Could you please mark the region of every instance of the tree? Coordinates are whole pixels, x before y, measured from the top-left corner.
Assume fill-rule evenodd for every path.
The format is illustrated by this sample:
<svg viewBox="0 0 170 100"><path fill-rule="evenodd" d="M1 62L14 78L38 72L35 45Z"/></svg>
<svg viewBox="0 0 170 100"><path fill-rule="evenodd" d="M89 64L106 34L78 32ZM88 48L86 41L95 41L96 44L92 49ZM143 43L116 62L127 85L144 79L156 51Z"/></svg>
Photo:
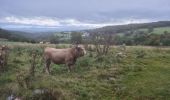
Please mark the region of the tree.
<svg viewBox="0 0 170 100"><path fill-rule="evenodd" d="M112 41L113 37L111 34L104 33L106 34L104 34L94 33L92 37L93 42L95 46L98 56L104 55L108 54L110 47L111 44L113 44L113 39Z"/></svg>
<svg viewBox="0 0 170 100"><path fill-rule="evenodd" d="M71 35L71 43L76 44L81 44L82 42L82 34L78 32L72 32Z"/></svg>
<svg viewBox="0 0 170 100"><path fill-rule="evenodd" d="M51 43L58 44L59 42L59 37L54 35L52 35L49 40L50 40Z"/></svg>
<svg viewBox="0 0 170 100"><path fill-rule="evenodd" d="M167 32L165 29L164 34L168 34L168 30Z"/></svg>

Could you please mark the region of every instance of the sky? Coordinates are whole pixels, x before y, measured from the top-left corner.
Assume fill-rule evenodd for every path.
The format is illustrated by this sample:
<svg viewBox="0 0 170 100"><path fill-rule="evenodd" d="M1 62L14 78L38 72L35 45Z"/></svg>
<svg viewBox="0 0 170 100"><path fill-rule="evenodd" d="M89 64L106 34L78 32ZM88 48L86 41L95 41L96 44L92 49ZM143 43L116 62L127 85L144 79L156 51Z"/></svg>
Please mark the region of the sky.
<svg viewBox="0 0 170 100"><path fill-rule="evenodd" d="M106 26L114 25L118 25L134 23L141 23L159 21L165 21L170 20L170 0L0 0L0 26L1 28L17 30L57 30L61 31L66 30L76 30L96 28Z"/></svg>

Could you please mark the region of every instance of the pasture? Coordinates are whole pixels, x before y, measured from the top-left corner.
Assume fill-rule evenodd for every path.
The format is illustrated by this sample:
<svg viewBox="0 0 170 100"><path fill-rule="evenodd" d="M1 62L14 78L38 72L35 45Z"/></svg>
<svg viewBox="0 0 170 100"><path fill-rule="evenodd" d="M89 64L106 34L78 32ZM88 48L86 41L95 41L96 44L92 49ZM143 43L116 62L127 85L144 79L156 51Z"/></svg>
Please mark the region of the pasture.
<svg viewBox="0 0 170 100"><path fill-rule="evenodd" d="M87 48L87 55L79 59L76 63L74 71L69 73L65 65L58 65L52 64L51 69L52 73L49 75L43 72L44 66L44 62L42 58L43 48L47 46L59 48L65 48L71 46L64 44L59 45L43 44L35 44L8 42L0 42L10 47L9 52L8 63L3 72L0 73L0 99L3 100L12 95L19 98L23 100L169 100L170 98L170 47L156 47L134 46L126 46L126 49L124 49L120 46L113 46L110 51L108 55L97 57L94 49ZM34 61L36 62L35 63L34 75L30 74L30 70ZM33 62L33 56L32 58L33 51L37 54ZM121 52L120 56L118 54Z"/></svg>
<svg viewBox="0 0 170 100"><path fill-rule="evenodd" d="M163 34L165 31L170 32L170 27L157 27L159 28L155 28L154 27L153 32L150 33L159 34ZM145 28L141 29L138 30L141 31L147 32L149 30Z"/></svg>

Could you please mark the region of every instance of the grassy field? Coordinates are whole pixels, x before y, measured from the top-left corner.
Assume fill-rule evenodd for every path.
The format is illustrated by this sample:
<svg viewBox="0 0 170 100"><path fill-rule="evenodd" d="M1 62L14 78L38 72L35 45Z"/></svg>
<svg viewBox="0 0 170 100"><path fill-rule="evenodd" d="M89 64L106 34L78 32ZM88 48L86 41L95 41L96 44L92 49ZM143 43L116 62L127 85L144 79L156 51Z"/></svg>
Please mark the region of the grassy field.
<svg viewBox="0 0 170 100"><path fill-rule="evenodd" d="M48 75L43 72L44 64L42 60L42 54L44 46L50 46L60 48L64 48L70 45L47 45L20 43L5 42L10 48L9 60L4 72L1 72L0 77L0 100L6 100L6 98L12 94L25 100L56 100L107 100L170 100L170 47L163 48L157 47L141 47L143 46L126 47L126 50L122 50L119 46L112 48L109 54L105 56L97 57L94 51L88 51L88 54L78 60L75 67L74 71L70 73L67 72L67 67L63 65L56 65L52 64L51 68L52 70L52 74ZM30 76L29 71L32 60L30 52L37 50L38 55L36 61L35 76ZM117 55L118 52L122 52L123 55Z"/></svg>
<svg viewBox="0 0 170 100"><path fill-rule="evenodd" d="M163 34L165 31L170 32L170 27L160 27L158 28L154 28L154 29L152 33L157 34ZM149 30L147 29L139 29L139 31L143 31L147 32Z"/></svg>
<svg viewBox="0 0 170 100"><path fill-rule="evenodd" d="M165 33L163 32L165 31L170 32L170 27L164 27L160 28L156 28L154 29L154 33L159 34Z"/></svg>

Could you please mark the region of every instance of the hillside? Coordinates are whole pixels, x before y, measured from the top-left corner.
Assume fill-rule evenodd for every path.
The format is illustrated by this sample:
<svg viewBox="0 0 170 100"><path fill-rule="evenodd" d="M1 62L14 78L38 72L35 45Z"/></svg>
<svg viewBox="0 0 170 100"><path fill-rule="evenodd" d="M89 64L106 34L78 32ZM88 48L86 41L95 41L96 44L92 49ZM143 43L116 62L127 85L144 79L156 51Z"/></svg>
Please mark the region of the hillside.
<svg viewBox="0 0 170 100"><path fill-rule="evenodd" d="M2 29L0 27L0 38L9 40L10 41L19 41L23 42L26 41L24 42L28 41L26 42L31 41L34 39L30 39L32 38L28 36L28 33L24 32L17 31L13 31Z"/></svg>
<svg viewBox="0 0 170 100"><path fill-rule="evenodd" d="M170 21L161 21L157 22L146 23L136 24L119 25L113 26L107 26L105 27L88 30L76 31L78 32L91 34L96 33L104 33L113 34L117 34L120 35L116 37L114 42L116 45L120 45L124 43L128 45L157 45L161 44L166 45L170 45L170 43L169 34L163 34L166 33L170 33ZM56 32L35 32L33 33L29 32L25 32L8 30L0 29L0 38L4 38L9 40L12 41L21 41L30 42L47 41L51 41L51 39L56 40L58 40L58 37L54 37L54 35ZM63 34L63 32L58 32L58 34ZM60 41L63 42L65 41ZM89 36L91 36L90 34ZM156 34L158 35L155 35Z"/></svg>
<svg viewBox="0 0 170 100"><path fill-rule="evenodd" d="M94 34L90 36L95 36L95 34L93 33L99 34L103 34L113 36L113 41L111 42L115 44L113 45L120 45L124 44L129 45L142 45L159 46L170 46L170 21L161 21L159 22L146 23L138 24L134 24L122 25L112 26L108 26L101 28L99 28L91 30L87 30L90 34Z"/></svg>
<svg viewBox="0 0 170 100"><path fill-rule="evenodd" d="M157 34L161 34L165 32L170 32L170 27L168 26L166 27L158 27L153 29L152 33ZM149 30L146 28L142 28L144 29L140 29L137 31L142 31L147 32Z"/></svg>
<svg viewBox="0 0 170 100"><path fill-rule="evenodd" d="M127 31L142 29L155 28L170 27L170 21L160 21L158 22L145 23L137 24L131 24L123 25L109 26L104 27L100 28L98 28L90 30L86 30L87 32L92 33L108 33L110 34L123 33Z"/></svg>

